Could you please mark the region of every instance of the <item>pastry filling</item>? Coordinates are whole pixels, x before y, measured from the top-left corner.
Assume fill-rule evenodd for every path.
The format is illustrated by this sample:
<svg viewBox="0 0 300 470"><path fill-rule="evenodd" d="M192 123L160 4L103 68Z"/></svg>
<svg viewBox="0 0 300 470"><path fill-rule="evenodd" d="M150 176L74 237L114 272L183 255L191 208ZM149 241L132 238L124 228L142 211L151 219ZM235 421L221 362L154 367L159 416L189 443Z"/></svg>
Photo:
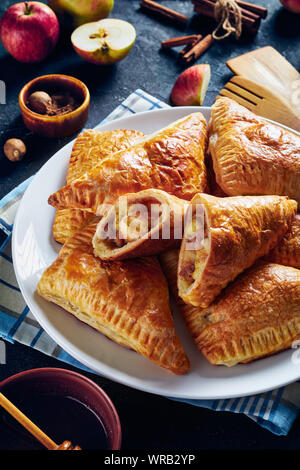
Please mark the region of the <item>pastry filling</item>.
<svg viewBox="0 0 300 470"><path fill-rule="evenodd" d="M201 275L203 271L210 252L210 237L207 216L205 212L199 219L194 212L191 221L185 230L185 248L183 257L181 263L180 275L182 286L185 290L189 289L192 285Z"/></svg>
<svg viewBox="0 0 300 470"><path fill-rule="evenodd" d="M106 225L104 229L107 235L104 241L112 249L120 248L129 243L131 243L143 237L161 223L163 213L162 206L157 199L149 198L148 199L136 200L132 203L125 199L124 204L116 205L115 204L113 213L109 217ZM109 224L113 224L113 230L109 230Z"/></svg>

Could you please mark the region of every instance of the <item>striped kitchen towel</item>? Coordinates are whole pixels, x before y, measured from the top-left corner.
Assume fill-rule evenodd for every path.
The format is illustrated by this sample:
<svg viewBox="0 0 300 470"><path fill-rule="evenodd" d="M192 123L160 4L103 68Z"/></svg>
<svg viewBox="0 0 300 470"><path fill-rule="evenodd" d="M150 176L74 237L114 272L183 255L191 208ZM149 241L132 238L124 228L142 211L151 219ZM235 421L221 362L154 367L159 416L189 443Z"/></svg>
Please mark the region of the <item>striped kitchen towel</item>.
<svg viewBox="0 0 300 470"><path fill-rule="evenodd" d="M14 219L20 200L32 178L31 177L3 198L0 202L0 337L12 342L17 341L41 351L58 359L82 369L92 372L59 347L40 326L26 305L18 286L14 273L11 254L11 237ZM177 399L173 400L191 404L195 406L208 408L217 411L230 411L236 413L244 413L260 425L277 435L287 435L298 413L300 405L300 384L296 382L282 388L258 395L239 398L219 400L195 400ZM160 101L141 90L136 90L101 123L138 112L168 107L168 105Z"/></svg>

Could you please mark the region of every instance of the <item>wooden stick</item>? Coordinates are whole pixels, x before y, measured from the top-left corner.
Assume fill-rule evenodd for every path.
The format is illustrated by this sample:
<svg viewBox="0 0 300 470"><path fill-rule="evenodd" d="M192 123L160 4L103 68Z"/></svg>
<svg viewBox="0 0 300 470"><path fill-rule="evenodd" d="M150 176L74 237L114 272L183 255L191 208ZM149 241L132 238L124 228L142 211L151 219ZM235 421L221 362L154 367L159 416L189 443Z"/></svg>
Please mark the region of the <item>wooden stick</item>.
<svg viewBox="0 0 300 470"><path fill-rule="evenodd" d="M183 54L182 60L187 63L189 63L197 59L215 42L211 34L209 34L201 40L194 46L184 55Z"/></svg>
<svg viewBox="0 0 300 470"><path fill-rule="evenodd" d="M165 18L185 24L188 22L188 17L176 11L161 5L151 0L143 0L140 2L140 6L147 11L150 11L156 13Z"/></svg>
<svg viewBox="0 0 300 470"><path fill-rule="evenodd" d="M169 48L176 47L182 45L188 45L193 44L199 39L199 35L190 35L188 36L183 36L169 39L162 42L161 45L162 48Z"/></svg>
<svg viewBox="0 0 300 470"><path fill-rule="evenodd" d="M59 446L51 439L39 428L26 416L11 402L0 392L0 405L11 415L24 427L38 440L44 445L47 449L52 450L56 449Z"/></svg>

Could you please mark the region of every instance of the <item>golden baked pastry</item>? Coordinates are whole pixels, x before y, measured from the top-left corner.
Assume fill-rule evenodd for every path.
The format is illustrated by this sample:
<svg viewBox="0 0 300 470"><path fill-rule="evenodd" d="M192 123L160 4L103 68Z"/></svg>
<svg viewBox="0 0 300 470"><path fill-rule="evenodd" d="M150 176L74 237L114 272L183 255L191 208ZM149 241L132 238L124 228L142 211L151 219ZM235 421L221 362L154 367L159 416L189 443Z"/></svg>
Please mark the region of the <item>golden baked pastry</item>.
<svg viewBox="0 0 300 470"><path fill-rule="evenodd" d="M62 210L57 210L56 213L52 229L52 231L54 238L57 242L62 244L66 242L67 239L73 235L78 231L82 230L86 226L95 221L99 221L101 217L98 217L94 214L90 212L79 209L64 209Z"/></svg>
<svg viewBox="0 0 300 470"><path fill-rule="evenodd" d="M49 203L58 209L73 208L85 209L100 215L105 214L105 204L112 204L120 195L152 188L161 189L180 198L190 200L197 192L206 190L206 171L204 162L207 140L207 126L204 116L198 112L187 116L181 119L141 141L129 149L114 154L107 158L92 170L50 196Z"/></svg>
<svg viewBox="0 0 300 470"><path fill-rule="evenodd" d="M96 229L96 222L67 240L60 252L58 257L42 276L38 284L37 291L42 297L64 308L80 320L96 329L114 341L124 346L135 350L159 365L177 374L185 374L189 369L189 362L178 337L175 331L169 305L169 299L167 283L156 258L152 257L123 261L117 261L112 263L103 261L93 255L92 239Z"/></svg>
<svg viewBox="0 0 300 470"><path fill-rule="evenodd" d="M98 130L87 129L80 133L73 146L66 179L68 184L96 166L100 162L111 154L127 148L131 146L144 136L143 133L132 130L118 130L102 132ZM54 222L53 229L53 234L56 241L63 243L77 231L81 229L86 225L92 222L95 218L94 214L78 209L65 209L57 211Z"/></svg>
<svg viewBox="0 0 300 470"><path fill-rule="evenodd" d="M232 196L239 195L286 195L300 202L300 138L294 134L261 118L229 98L223 97L217 99L211 110L211 119L209 125L209 149L212 156L217 183L225 193Z"/></svg>
<svg viewBox="0 0 300 470"><path fill-rule="evenodd" d="M221 365L232 366L240 362L245 363L250 362L261 357L268 356L291 346L293 341L300 338L300 270L275 264L260 261L237 277L232 284L225 288L210 306L204 309L185 304L178 296L176 277L179 251L175 249L162 253L159 258L164 272L183 316L186 324L196 346L213 365Z"/></svg>
<svg viewBox="0 0 300 470"><path fill-rule="evenodd" d="M231 366L241 362L247 363L261 357L268 356L291 346L293 341L300 338L300 270L293 268L271 263L264 263L260 261L242 274L229 286L224 290L214 303L203 311L201 317L205 317L206 327L201 321L198 336L196 332L197 324L194 325L194 339L199 349L212 364Z"/></svg>
<svg viewBox="0 0 300 470"><path fill-rule="evenodd" d="M289 229L283 238L279 243L265 258L266 260L283 265L295 267L300 269L300 214L296 214L295 218L293 220Z"/></svg>
<svg viewBox="0 0 300 470"><path fill-rule="evenodd" d="M171 195L161 190L155 189L149 189L135 193L131 193L120 197L105 216L100 221L93 239L94 254L104 260L123 259L133 258L139 256L145 256L157 254L167 249L180 245L184 229L184 213L188 206L188 202Z"/></svg>
<svg viewBox="0 0 300 470"><path fill-rule="evenodd" d="M288 229L293 219L297 209L297 202L292 200L285 196L243 196L219 198L204 194L198 194L193 198L186 215L187 223L180 251L178 270L178 283L179 295L185 302L195 306L207 307L224 288L243 271L252 265L259 258L265 255L276 246Z"/></svg>
<svg viewBox="0 0 300 470"><path fill-rule="evenodd" d="M178 249L171 249L164 252L159 255L159 260L171 291L175 299L179 309L187 326L188 330L196 345L197 345L197 339L201 330L205 327L207 322L205 317L202 313L204 309L187 304L180 298L178 293L177 278L179 251Z"/></svg>
<svg viewBox="0 0 300 470"><path fill-rule="evenodd" d="M102 131L95 129L89 129L83 131L77 138L74 144L70 158L68 171L66 180L68 184L79 178L85 173L92 169L104 159L112 154L128 148L135 144L144 137L144 133L135 130L119 129L111 131Z"/></svg>
<svg viewBox="0 0 300 470"><path fill-rule="evenodd" d="M206 159L207 176L209 189L208 193L217 197L225 197L227 196L217 183L216 181L216 177L213 168L213 164L212 159L210 155L208 155Z"/></svg>

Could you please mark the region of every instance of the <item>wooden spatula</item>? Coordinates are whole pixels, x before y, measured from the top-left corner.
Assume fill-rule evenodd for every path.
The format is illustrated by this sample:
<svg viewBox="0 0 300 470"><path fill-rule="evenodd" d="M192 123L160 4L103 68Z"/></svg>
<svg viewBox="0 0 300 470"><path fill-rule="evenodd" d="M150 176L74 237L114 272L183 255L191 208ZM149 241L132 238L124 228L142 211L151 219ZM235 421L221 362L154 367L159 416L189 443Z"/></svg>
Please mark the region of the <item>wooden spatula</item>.
<svg viewBox="0 0 300 470"><path fill-rule="evenodd" d="M277 50L270 46L264 47L237 57L226 62L227 66L237 75L240 75L246 78L262 85L286 100L288 105L293 106L292 96L295 91L295 87L300 86L300 74Z"/></svg>
<svg viewBox="0 0 300 470"><path fill-rule="evenodd" d="M242 105L259 115L281 123L298 131L300 131L300 116L296 114L293 108L287 104L287 100L281 97L278 93L274 93L267 88L253 81L240 76L235 76L230 80L220 92L219 94L233 99Z"/></svg>

